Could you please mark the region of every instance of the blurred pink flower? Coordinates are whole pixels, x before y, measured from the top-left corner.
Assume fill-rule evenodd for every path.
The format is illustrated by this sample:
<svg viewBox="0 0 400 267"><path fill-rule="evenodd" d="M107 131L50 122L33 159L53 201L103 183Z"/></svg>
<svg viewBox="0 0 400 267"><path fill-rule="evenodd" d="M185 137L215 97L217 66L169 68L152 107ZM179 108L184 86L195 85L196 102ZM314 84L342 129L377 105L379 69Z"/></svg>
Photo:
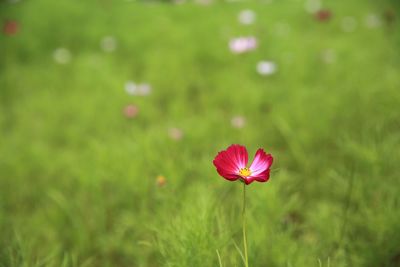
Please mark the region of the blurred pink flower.
<svg viewBox="0 0 400 267"><path fill-rule="evenodd" d="M257 39L254 37L250 37L252 36L248 37L240 37L231 39L229 43L229 47L232 52L238 54L246 52L253 50L257 48Z"/></svg>
<svg viewBox="0 0 400 267"><path fill-rule="evenodd" d="M239 129L244 127L246 123L246 121L245 117L241 116L234 116L231 120L231 124L234 128L238 128Z"/></svg>
<svg viewBox="0 0 400 267"><path fill-rule="evenodd" d="M183 135L183 131L181 129L172 127L168 129L168 134L170 138L176 141L178 141L182 139L184 134Z"/></svg>
<svg viewBox="0 0 400 267"><path fill-rule="evenodd" d="M6 22L5 20L3 27L3 31L5 35L10 35L8 36L15 35L19 30L19 23L17 21L11 20L7 20Z"/></svg>
<svg viewBox="0 0 400 267"><path fill-rule="evenodd" d="M322 9L318 11L314 14L314 15L317 20L323 22L328 21L332 16L332 14L330 10L326 9Z"/></svg>
<svg viewBox="0 0 400 267"><path fill-rule="evenodd" d="M125 116L125 117L129 118L133 118L136 117L139 112L139 108L136 106L132 104L129 104L131 105L127 105L124 109L123 112Z"/></svg>

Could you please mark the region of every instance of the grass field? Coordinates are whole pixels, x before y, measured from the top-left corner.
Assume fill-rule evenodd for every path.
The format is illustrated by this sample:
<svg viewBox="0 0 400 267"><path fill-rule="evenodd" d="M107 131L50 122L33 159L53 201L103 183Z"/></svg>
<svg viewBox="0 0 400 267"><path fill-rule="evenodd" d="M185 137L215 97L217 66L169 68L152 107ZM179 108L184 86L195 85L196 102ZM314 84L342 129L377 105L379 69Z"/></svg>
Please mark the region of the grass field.
<svg viewBox="0 0 400 267"><path fill-rule="evenodd" d="M212 163L217 152L234 143L247 145L251 158L259 146L275 156L269 183L254 183L248 186L248 232L250 267L326 267L389 267L400 266L400 37L398 4L394 1L324 1L322 7L333 12L329 21L319 21L304 9L315 6L319 1L290 0L257 2L182 3L118 1L22 0L16 3L0 2L0 22L18 21L18 31L11 35L1 32L0 42L0 267L112 266L125 267L200 267L219 266L217 250L224 267L244 266L236 246L241 248L241 184L229 182L218 176ZM258 40L257 50L235 55L229 49L228 42L235 36L255 36ZM127 94L124 87L128 81L151 84L150 95L140 96ZM260 59L276 62L277 72L263 77L255 70ZM244 9L251 9L258 15L252 25L243 25L238 22L238 13ZM113 52L103 51L99 43L106 36L112 36L117 45ZM134 118L124 117L123 110L130 103L140 110ZM236 115L245 121L245 127L233 127L231 121ZM165 176L165 183L158 176Z"/></svg>

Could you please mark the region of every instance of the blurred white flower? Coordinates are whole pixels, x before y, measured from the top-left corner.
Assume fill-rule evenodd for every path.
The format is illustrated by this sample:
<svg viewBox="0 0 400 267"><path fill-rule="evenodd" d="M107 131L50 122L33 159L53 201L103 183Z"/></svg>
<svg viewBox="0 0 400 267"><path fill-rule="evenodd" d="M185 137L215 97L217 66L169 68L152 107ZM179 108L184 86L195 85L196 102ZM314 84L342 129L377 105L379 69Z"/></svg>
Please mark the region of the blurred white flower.
<svg viewBox="0 0 400 267"><path fill-rule="evenodd" d="M327 64L331 64L335 62L336 62L336 54L334 50L330 49L325 49L327 50L322 51L321 56L322 61Z"/></svg>
<svg viewBox="0 0 400 267"><path fill-rule="evenodd" d="M254 37L240 37L232 39L231 39L229 43L230 50L234 53L242 53L253 50L257 47L257 39Z"/></svg>
<svg viewBox="0 0 400 267"><path fill-rule="evenodd" d="M137 86L139 95L149 95L151 92L151 87L150 85L146 83L142 83Z"/></svg>
<svg viewBox="0 0 400 267"><path fill-rule="evenodd" d="M65 48L57 48L53 53L53 58L57 63L62 64L66 64L70 62L71 58L71 54L69 50Z"/></svg>
<svg viewBox="0 0 400 267"><path fill-rule="evenodd" d="M257 72L261 75L265 76L270 75L275 73L277 69L277 67L275 63L271 61L260 61L257 65Z"/></svg>
<svg viewBox="0 0 400 267"><path fill-rule="evenodd" d="M247 9L246 10L242 10L239 14L238 19L241 24L248 25L253 24L256 18L256 15L254 11Z"/></svg>
<svg viewBox="0 0 400 267"><path fill-rule="evenodd" d="M104 37L103 37L100 43L100 45L103 51L107 52L111 52L115 51L115 50L117 46L117 42L115 38L111 36L106 36Z"/></svg>
<svg viewBox="0 0 400 267"><path fill-rule="evenodd" d="M371 28L377 28L381 26L382 25L382 21L379 16L378 16L375 14L370 14L365 17L365 23L366 27Z"/></svg>
<svg viewBox="0 0 400 267"><path fill-rule="evenodd" d="M231 119L231 123L232 127L237 128L239 129L244 127L246 123L246 121L245 117L241 116L235 116Z"/></svg>
<svg viewBox="0 0 400 267"><path fill-rule="evenodd" d="M321 4L320 0L306 0L305 2L305 6L304 6L306 11L310 13L314 13L321 9Z"/></svg>
<svg viewBox="0 0 400 267"><path fill-rule="evenodd" d="M182 130L181 129L172 127L168 129L168 134L170 138L176 141L181 140L183 138L183 134L184 135Z"/></svg>
<svg viewBox="0 0 400 267"><path fill-rule="evenodd" d="M125 89L126 93L128 93L130 95L136 95L137 93L137 87L135 83L131 81L129 81L125 83Z"/></svg>
<svg viewBox="0 0 400 267"><path fill-rule="evenodd" d="M129 81L125 83L125 90L129 95L133 95L144 96L149 95L151 92L151 86L148 84L147 83L137 84L132 81Z"/></svg>
<svg viewBox="0 0 400 267"><path fill-rule="evenodd" d="M342 17L341 26L343 31L348 32L354 32L357 27L357 20L353 17L344 17L343 19Z"/></svg>

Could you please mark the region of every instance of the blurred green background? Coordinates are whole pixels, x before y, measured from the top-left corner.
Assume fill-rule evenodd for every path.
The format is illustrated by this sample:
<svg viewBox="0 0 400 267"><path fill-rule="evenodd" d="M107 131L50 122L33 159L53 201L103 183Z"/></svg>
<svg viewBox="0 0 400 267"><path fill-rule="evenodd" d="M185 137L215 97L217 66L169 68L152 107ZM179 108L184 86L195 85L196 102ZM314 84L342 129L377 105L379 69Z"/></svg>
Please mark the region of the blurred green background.
<svg viewBox="0 0 400 267"><path fill-rule="evenodd" d="M67 0L0 1L1 34L0 39L0 267L33 266L205 267L218 265L217 249L224 267L244 266L236 247L241 247L241 184L228 182L218 176L211 161L218 152L234 142L247 145L251 159L257 148L262 147L276 158L269 183L253 183L248 188L248 232L250 267L363 266L379 267L400 266L400 131L400 58L399 3L395 1L370 1L266 0L254 2L243 1L149 2L98 0L77 1ZM252 36L258 40L257 49L238 54L229 50L229 43L238 36ZM263 75L257 72L257 66L268 66Z"/></svg>

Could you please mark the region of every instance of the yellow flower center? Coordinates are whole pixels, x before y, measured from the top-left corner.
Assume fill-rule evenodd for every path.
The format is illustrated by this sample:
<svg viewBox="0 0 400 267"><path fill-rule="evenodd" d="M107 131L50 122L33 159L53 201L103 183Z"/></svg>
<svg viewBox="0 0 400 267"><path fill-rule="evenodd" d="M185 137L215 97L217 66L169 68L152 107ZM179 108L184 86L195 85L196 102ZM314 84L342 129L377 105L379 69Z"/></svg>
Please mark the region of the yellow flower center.
<svg viewBox="0 0 400 267"><path fill-rule="evenodd" d="M251 172L249 168L245 167L246 168L243 168L239 170L239 174L243 177L246 177L251 175Z"/></svg>

